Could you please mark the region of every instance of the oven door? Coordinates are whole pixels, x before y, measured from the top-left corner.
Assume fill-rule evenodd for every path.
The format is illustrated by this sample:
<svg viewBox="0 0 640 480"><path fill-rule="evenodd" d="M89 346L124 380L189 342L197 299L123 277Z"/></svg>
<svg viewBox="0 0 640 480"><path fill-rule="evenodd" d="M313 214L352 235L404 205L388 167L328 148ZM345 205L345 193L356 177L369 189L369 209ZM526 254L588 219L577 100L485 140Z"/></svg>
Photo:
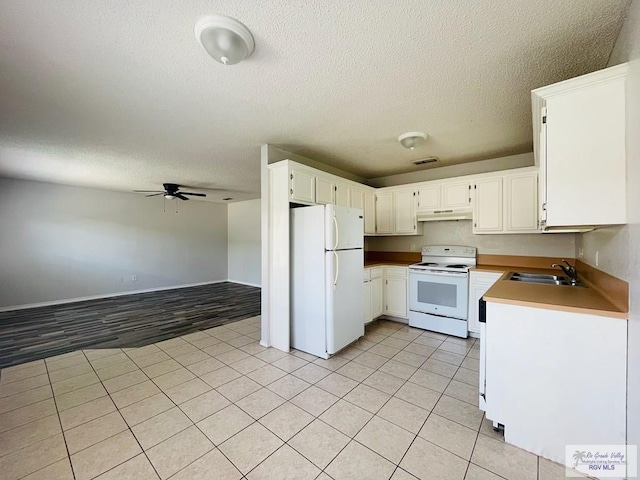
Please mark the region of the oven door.
<svg viewBox="0 0 640 480"><path fill-rule="evenodd" d="M409 270L409 309L413 311L466 320L468 303L468 275L452 272L439 272L415 271Z"/></svg>

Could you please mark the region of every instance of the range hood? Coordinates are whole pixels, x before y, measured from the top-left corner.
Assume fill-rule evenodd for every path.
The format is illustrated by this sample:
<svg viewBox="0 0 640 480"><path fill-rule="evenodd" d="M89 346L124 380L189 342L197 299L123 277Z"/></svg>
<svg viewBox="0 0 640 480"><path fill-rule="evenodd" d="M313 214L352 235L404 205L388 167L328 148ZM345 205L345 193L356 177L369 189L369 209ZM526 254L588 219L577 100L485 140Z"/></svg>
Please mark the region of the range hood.
<svg viewBox="0 0 640 480"><path fill-rule="evenodd" d="M437 221L460 220L472 220L472 209L450 209L442 210L436 210L417 212L417 221L420 222Z"/></svg>

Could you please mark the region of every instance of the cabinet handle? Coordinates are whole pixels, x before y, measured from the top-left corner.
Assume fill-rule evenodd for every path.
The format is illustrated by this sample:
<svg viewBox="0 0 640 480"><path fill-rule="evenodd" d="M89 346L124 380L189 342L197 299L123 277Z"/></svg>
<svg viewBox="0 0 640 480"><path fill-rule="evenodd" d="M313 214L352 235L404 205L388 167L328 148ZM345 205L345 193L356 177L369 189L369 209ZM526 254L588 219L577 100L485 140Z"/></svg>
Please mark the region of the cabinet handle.
<svg viewBox="0 0 640 480"><path fill-rule="evenodd" d="M293 189L290 189L290 194L293 195Z"/></svg>

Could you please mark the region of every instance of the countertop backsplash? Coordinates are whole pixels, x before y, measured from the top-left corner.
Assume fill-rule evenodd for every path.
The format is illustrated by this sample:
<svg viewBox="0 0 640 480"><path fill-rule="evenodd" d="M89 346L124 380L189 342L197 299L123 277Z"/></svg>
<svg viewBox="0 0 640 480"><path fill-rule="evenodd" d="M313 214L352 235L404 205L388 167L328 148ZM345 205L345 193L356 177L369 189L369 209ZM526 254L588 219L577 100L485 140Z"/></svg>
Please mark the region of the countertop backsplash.
<svg viewBox="0 0 640 480"><path fill-rule="evenodd" d="M426 222L424 226L424 232L422 236L371 237L365 237L365 250L378 251L411 252L419 252L423 245L458 245L473 246L477 248L479 254L515 255L561 257L575 258L575 234L530 234L476 235L472 233L472 222L468 220L454 221Z"/></svg>

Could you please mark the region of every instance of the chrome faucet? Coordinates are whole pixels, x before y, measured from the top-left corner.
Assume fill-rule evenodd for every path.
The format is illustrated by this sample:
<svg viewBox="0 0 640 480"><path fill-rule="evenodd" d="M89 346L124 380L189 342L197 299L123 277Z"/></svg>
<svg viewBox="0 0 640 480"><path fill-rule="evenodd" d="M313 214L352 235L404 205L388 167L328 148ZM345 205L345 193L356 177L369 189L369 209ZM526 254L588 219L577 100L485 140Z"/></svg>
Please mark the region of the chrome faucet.
<svg viewBox="0 0 640 480"><path fill-rule="evenodd" d="M552 264L552 269L557 267L561 269L569 278L571 285L575 285L578 283L577 272L576 268L563 258L562 262L566 264L566 266L561 264Z"/></svg>

